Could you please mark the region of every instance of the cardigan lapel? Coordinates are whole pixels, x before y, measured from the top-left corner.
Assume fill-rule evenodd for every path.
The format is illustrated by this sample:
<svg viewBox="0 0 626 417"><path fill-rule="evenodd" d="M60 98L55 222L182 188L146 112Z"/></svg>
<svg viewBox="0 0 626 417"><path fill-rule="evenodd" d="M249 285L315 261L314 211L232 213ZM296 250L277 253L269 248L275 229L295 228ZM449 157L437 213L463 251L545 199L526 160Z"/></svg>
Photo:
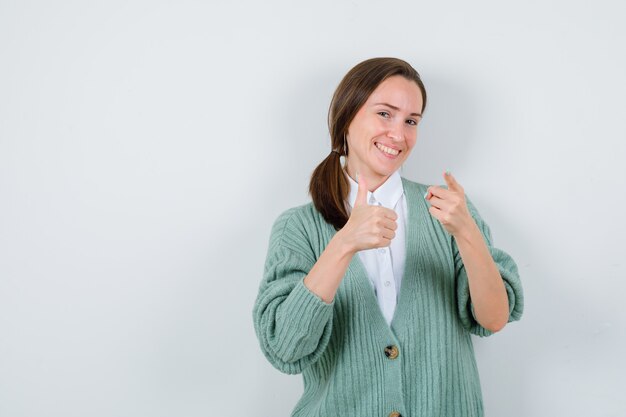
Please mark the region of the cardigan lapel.
<svg viewBox="0 0 626 417"><path fill-rule="evenodd" d="M381 311L364 266L355 253L347 270L354 278L360 294L362 294L362 301L369 312L372 324L382 330L389 331L395 336L394 330L402 325L405 306L413 301L410 293L414 294L417 276L417 266L420 249L419 244L421 232L425 222L424 215L429 214L427 205L423 198L419 198L420 189L402 177L403 186L407 205L407 220L405 241L406 255L405 265L396 307L391 323L391 328L387 323Z"/></svg>

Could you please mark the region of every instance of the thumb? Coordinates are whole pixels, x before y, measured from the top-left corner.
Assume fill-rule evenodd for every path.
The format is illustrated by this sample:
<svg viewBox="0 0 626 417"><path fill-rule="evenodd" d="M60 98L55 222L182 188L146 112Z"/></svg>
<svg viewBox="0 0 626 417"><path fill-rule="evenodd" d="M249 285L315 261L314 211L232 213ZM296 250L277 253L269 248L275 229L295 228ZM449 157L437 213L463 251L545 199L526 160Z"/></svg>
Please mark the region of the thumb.
<svg viewBox="0 0 626 417"><path fill-rule="evenodd" d="M367 194L368 190L366 181L364 176L359 176L359 174L357 171L356 176L358 187L357 195L354 206L356 207L363 205L367 205Z"/></svg>

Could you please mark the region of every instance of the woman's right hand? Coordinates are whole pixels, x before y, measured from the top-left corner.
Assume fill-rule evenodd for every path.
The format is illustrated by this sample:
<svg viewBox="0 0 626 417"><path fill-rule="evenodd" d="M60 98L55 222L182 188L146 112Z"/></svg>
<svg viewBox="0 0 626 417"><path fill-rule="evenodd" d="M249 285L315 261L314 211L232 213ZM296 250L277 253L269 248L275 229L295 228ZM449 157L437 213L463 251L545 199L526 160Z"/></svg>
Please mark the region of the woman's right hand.
<svg viewBox="0 0 626 417"><path fill-rule="evenodd" d="M384 247L388 247L395 235L397 215L394 210L380 206L369 205L367 201L367 194L368 190L365 178L357 175L358 187L357 197L349 218L346 224L341 230L343 240L354 253L363 250Z"/></svg>

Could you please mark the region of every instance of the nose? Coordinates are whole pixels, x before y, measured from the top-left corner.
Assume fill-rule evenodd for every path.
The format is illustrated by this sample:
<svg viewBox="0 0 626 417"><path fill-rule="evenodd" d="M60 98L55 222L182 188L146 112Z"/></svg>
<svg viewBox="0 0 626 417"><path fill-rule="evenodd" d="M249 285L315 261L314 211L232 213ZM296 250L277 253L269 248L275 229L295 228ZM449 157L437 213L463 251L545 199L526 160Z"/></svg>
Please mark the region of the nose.
<svg viewBox="0 0 626 417"><path fill-rule="evenodd" d="M395 141L399 141L402 139L403 135L403 125L399 123L394 123L389 129L388 133L388 137L393 140Z"/></svg>

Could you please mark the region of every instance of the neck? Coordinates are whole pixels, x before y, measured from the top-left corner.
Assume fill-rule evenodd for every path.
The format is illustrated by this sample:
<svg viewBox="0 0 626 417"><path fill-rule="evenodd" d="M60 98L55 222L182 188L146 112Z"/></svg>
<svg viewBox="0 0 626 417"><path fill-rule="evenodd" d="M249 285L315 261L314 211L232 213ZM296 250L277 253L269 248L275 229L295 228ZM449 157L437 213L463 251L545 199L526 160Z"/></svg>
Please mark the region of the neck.
<svg viewBox="0 0 626 417"><path fill-rule="evenodd" d="M353 169L348 165L344 168L347 173L354 181L358 183L356 177L356 173L358 170L359 176L364 176L368 186L368 191L373 192L385 182L390 176L385 176L375 175L371 173L371 171L362 168L358 169Z"/></svg>

